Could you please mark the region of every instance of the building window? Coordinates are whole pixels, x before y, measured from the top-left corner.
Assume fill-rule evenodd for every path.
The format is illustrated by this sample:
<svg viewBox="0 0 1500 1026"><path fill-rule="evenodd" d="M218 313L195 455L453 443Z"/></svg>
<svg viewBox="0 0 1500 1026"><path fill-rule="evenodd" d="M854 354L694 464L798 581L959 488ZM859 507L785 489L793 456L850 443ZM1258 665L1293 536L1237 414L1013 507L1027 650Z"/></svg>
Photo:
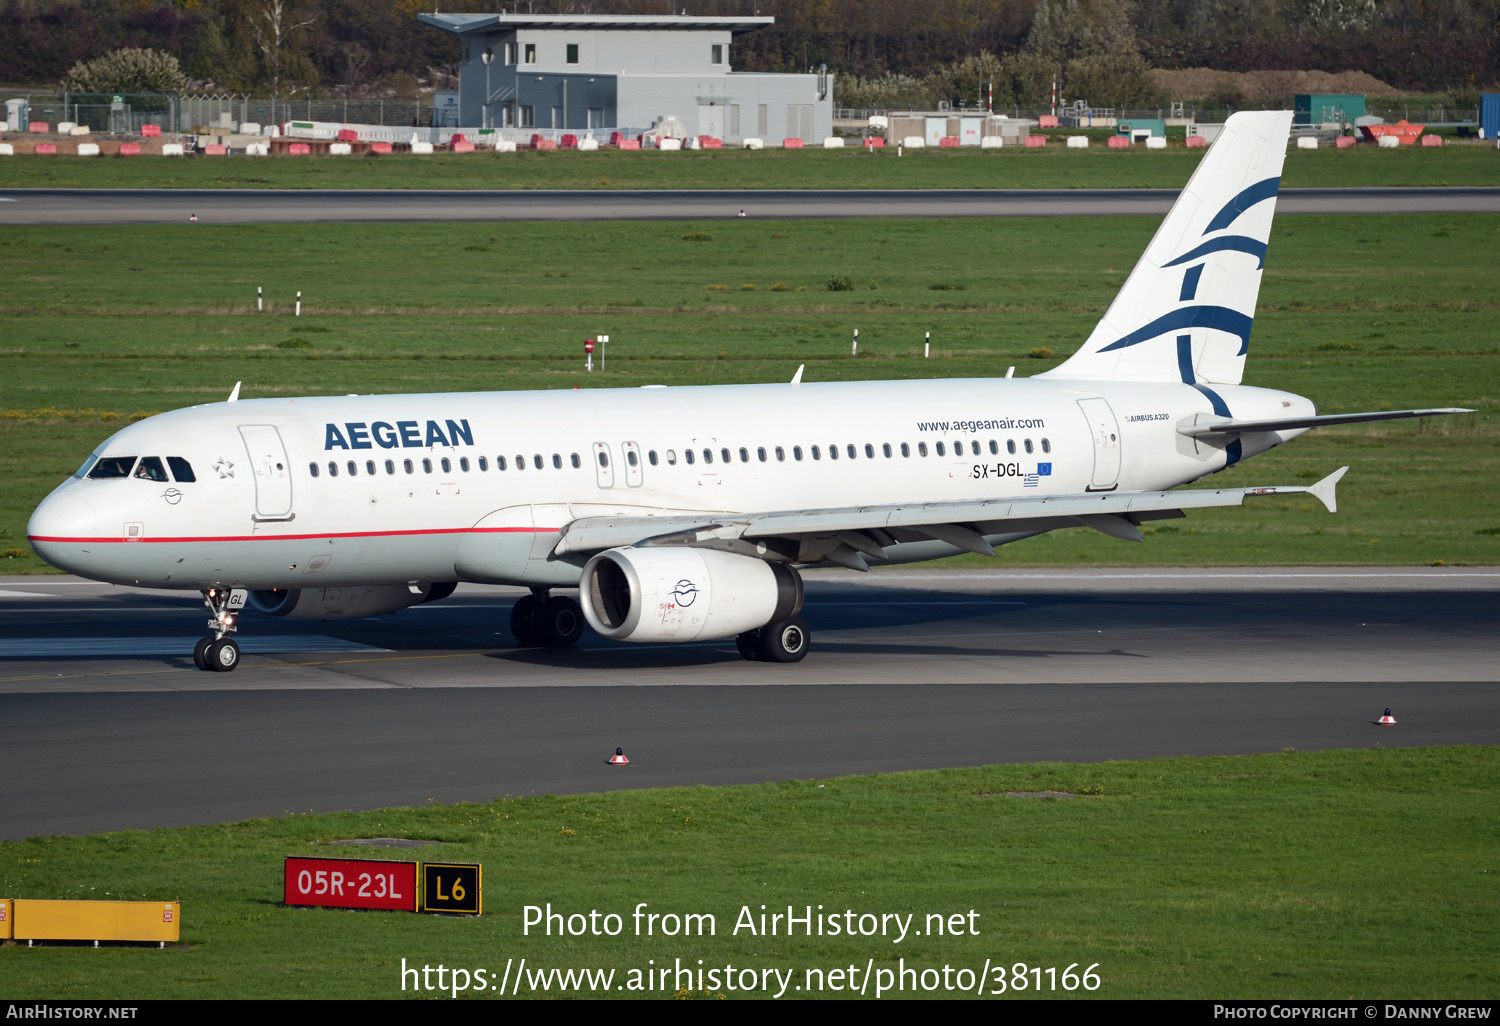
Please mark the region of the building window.
<svg viewBox="0 0 1500 1026"><path fill-rule="evenodd" d="M767 135L768 117L768 104L759 104L757 108L757 135L763 138Z"/></svg>
<svg viewBox="0 0 1500 1026"><path fill-rule="evenodd" d="M566 46L566 63L569 65L577 65L580 63L579 56L579 44L569 42Z"/></svg>
<svg viewBox="0 0 1500 1026"><path fill-rule="evenodd" d="M533 65L537 63L536 43L528 43L524 45L524 63L528 65Z"/></svg>
<svg viewBox="0 0 1500 1026"><path fill-rule="evenodd" d="M502 106L502 127L515 127L516 123L516 105L514 101L506 101Z"/></svg>
<svg viewBox="0 0 1500 1026"><path fill-rule="evenodd" d="M504 64L511 67L517 63L517 44L514 40L504 43Z"/></svg>
<svg viewBox="0 0 1500 1026"><path fill-rule="evenodd" d="M523 105L519 107L519 127L534 127L535 123L535 110L534 106L528 105Z"/></svg>
<svg viewBox="0 0 1500 1026"><path fill-rule="evenodd" d="M740 138L740 104L729 104L729 134L731 138Z"/></svg>
<svg viewBox="0 0 1500 1026"><path fill-rule="evenodd" d="M723 44L711 44L711 64L716 65L720 65L724 63L724 48Z"/></svg>

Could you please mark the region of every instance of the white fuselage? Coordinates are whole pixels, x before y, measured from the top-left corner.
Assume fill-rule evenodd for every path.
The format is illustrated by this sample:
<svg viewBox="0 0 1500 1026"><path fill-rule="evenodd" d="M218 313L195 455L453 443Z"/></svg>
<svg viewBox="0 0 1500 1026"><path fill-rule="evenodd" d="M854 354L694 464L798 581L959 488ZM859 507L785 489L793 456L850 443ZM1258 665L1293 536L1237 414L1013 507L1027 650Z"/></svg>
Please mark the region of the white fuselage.
<svg viewBox="0 0 1500 1026"><path fill-rule="evenodd" d="M27 531L38 553L55 566L95 579L170 588L296 588L464 580L552 587L576 585L584 559L553 556L560 530L578 517L753 512L1123 490L1160 490L1189 482L1293 437L1301 431L1267 432L1224 446L1182 436L1177 426L1207 416L1263 417L1310 414L1314 405L1299 396L1242 386L1200 387L1176 383L969 379L241 400L174 411L126 427L97 449L92 460L155 456L164 468L190 464L194 481L136 476L90 478L90 464L55 490L35 512ZM933 542L887 553L890 562L949 554L951 547Z"/></svg>

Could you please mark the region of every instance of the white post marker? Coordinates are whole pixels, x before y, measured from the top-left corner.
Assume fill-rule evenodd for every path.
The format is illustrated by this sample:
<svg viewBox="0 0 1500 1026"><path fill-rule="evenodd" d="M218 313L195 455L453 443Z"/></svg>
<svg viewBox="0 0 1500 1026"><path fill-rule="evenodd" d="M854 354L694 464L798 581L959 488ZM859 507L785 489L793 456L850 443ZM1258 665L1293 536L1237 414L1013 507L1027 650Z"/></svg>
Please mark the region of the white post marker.
<svg viewBox="0 0 1500 1026"><path fill-rule="evenodd" d="M294 316L300 317L301 298L302 294L300 290L298 290L296 296L296 307Z"/></svg>
<svg viewBox="0 0 1500 1026"><path fill-rule="evenodd" d="M257 312L263 312L263 288L259 286L257 288Z"/></svg>
<svg viewBox="0 0 1500 1026"><path fill-rule="evenodd" d="M590 339L585 339L584 346L586 357L586 372L592 372L593 368L592 363L592 358L594 347L594 340Z"/></svg>
<svg viewBox="0 0 1500 1026"><path fill-rule="evenodd" d="M925 332L924 351L924 358L930 358L930 331Z"/></svg>
<svg viewBox="0 0 1500 1026"><path fill-rule="evenodd" d="M851 356L857 356L858 337L859 333L858 328L854 329L851 347Z"/></svg>
<svg viewBox="0 0 1500 1026"><path fill-rule="evenodd" d="M600 346L601 364L600 368L602 373L605 369L605 359L607 351L607 344L610 337L606 334L598 334L597 339Z"/></svg>

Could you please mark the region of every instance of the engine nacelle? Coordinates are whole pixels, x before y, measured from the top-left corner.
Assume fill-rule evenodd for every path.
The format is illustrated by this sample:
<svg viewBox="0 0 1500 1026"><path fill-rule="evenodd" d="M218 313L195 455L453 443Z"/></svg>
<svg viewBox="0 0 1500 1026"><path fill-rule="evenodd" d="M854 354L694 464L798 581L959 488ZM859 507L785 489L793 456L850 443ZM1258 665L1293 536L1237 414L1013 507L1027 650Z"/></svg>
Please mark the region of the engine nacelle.
<svg viewBox="0 0 1500 1026"><path fill-rule="evenodd" d="M803 592L801 577L791 566L722 551L682 546L626 547L605 551L593 557L584 568L580 589L581 608L595 631L611 639L640 642L681 642L726 638L793 616L802 608Z"/></svg>
<svg viewBox="0 0 1500 1026"><path fill-rule="evenodd" d="M281 617L322 620L360 618L385 614L451 594L455 587L450 581L436 584L351 586L347 587L250 591L248 605L261 613Z"/></svg>

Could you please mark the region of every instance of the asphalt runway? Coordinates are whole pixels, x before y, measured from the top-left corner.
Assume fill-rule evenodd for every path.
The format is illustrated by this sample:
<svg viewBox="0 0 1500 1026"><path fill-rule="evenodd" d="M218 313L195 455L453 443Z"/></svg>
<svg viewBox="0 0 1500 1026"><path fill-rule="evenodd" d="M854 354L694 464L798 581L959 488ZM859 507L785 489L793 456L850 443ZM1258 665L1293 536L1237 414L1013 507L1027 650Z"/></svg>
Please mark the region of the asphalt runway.
<svg viewBox="0 0 1500 1026"><path fill-rule="evenodd" d="M736 219L740 210L760 219L906 217L1024 217L1164 215L1180 192L1174 189L1102 190L722 190L603 191L503 190L486 191L352 190L174 190L0 189L0 225L114 225L186 223L195 215L200 223L329 223L658 220ZM1278 198L1278 214L1500 213L1500 188L1471 187L1413 188L1283 189Z"/></svg>
<svg viewBox="0 0 1500 1026"><path fill-rule="evenodd" d="M819 572L806 575L813 650L804 663L782 666L743 662L729 641L665 647L616 644L591 635L567 652L516 648L504 624L518 590L464 586L450 599L367 621L294 622L248 614L242 624L243 666L229 675L194 670L189 652L206 616L196 596L122 588L56 576L0 579L0 839L228 821L259 816L633 787L734 783L979 764L1411 745L1500 743L1500 568L1336 568ZM626 769L604 764L619 745L633 761ZM1373 723L1390 706L1398 726Z"/></svg>

